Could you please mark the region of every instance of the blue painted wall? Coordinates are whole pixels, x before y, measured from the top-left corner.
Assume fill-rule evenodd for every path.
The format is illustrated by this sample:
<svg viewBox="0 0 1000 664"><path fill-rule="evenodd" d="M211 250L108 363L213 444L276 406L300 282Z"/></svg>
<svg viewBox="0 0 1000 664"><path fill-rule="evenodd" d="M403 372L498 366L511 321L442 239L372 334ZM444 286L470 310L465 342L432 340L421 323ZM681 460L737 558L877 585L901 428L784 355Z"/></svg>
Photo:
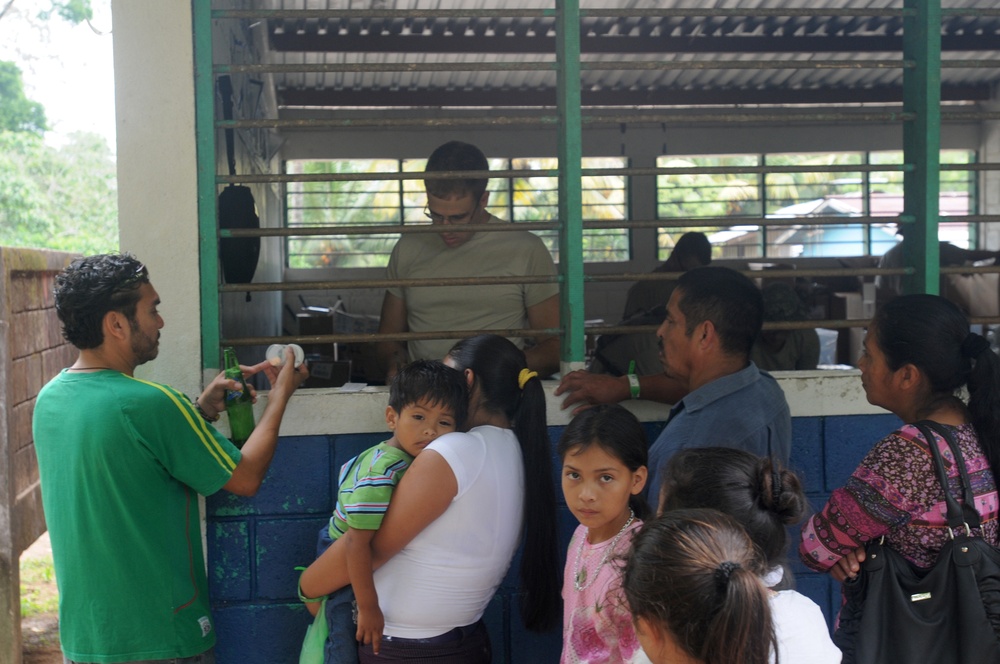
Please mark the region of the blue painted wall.
<svg viewBox="0 0 1000 664"><path fill-rule="evenodd" d="M282 439L265 483L252 500L221 492L207 499L207 550L210 590L218 634L217 657L220 664L295 664L309 616L296 596L297 566L306 565L314 558L316 535L334 507L337 473L341 465L361 451L383 440L385 434L357 434L353 435L291 437ZM814 509L821 507L831 491L841 485L873 443L901 424L893 415L793 418L792 466L800 473ZM496 664L541 664L558 662L561 639L558 630L540 635L525 631L517 614L516 561L485 615L493 643ZM839 606L839 589L828 577L808 573L794 554L795 528L791 558L799 590L816 601L830 620ZM577 523L560 499L559 532L563 552ZM663 422L644 425L652 441L661 430ZM549 428L553 447L564 427Z"/></svg>

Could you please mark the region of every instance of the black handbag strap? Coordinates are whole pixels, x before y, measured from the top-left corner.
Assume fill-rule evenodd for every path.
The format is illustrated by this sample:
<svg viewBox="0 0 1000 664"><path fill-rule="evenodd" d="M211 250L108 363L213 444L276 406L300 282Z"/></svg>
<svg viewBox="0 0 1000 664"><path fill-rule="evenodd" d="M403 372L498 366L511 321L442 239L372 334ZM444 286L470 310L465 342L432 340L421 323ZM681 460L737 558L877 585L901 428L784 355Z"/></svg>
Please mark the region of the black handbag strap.
<svg viewBox="0 0 1000 664"><path fill-rule="evenodd" d="M958 468L962 487L963 507L967 524L972 528L980 526L981 518L975 507L975 499L964 456L949 428L936 422L928 420L925 425L942 437L951 449Z"/></svg>
<svg viewBox="0 0 1000 664"><path fill-rule="evenodd" d="M957 442L947 428L929 419L912 424L920 431L928 445L938 477L944 492L947 509L948 524L952 531L963 527L976 528L980 526L980 516L975 506L974 495L964 458ZM939 434L951 450L958 469L961 485L963 503L960 507L950 490L947 473L934 433Z"/></svg>

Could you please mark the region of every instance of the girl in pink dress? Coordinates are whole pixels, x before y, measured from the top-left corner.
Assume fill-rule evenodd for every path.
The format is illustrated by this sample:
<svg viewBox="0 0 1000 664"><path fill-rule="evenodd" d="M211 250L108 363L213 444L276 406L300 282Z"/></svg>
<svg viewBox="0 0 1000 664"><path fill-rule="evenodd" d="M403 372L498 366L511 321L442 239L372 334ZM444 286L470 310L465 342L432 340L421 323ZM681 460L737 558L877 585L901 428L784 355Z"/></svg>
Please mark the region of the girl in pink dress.
<svg viewBox="0 0 1000 664"><path fill-rule="evenodd" d="M564 604L562 664L618 662L632 664L648 661L640 648L630 613L621 593L621 566L634 534L649 510L641 494L647 478L647 439L639 422L629 411L616 404L599 406L583 411L570 422L556 448L562 462L562 487L567 506L580 523L569 545L562 594Z"/></svg>

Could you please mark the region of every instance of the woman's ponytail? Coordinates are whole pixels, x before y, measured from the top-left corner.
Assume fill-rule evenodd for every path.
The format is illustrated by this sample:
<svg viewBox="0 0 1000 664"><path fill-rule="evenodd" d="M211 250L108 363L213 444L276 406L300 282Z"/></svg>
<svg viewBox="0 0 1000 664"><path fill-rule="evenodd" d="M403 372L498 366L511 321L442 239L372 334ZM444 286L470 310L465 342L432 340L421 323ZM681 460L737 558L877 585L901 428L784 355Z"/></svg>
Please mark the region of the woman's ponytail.
<svg viewBox="0 0 1000 664"><path fill-rule="evenodd" d="M513 416L513 427L521 446L525 477L524 547L520 565L520 578L522 589L520 604L522 619L530 631L546 631L557 626L561 612L560 578L556 537L556 503L552 472L552 455L547 427L544 390L539 378L532 378L525 383L518 406Z"/></svg>
<svg viewBox="0 0 1000 664"><path fill-rule="evenodd" d="M621 586L635 620L641 618L653 628L670 632L678 646L690 656L707 664L767 664L777 645L767 590L759 577L764 562L742 526L729 516L711 509L680 509L669 511L643 526L635 537L624 568Z"/></svg>
<svg viewBox="0 0 1000 664"><path fill-rule="evenodd" d="M766 589L757 574L751 570L730 561L723 561L714 573L719 590L717 610L705 633L705 646L700 658L707 663L739 662L747 664L767 664L775 638L772 624L771 611ZM722 576L726 579L724 588L719 588ZM731 570L727 573L726 568L731 566Z"/></svg>
<svg viewBox="0 0 1000 664"><path fill-rule="evenodd" d="M558 624L561 613L560 578L556 533L556 504L552 468L552 452L548 435L544 391L536 373L528 370L524 353L506 338L495 335L480 335L459 341L448 354L460 368L472 370L481 398L479 406L491 412L502 413L510 420L520 446L523 461L525 486L522 542L523 552L520 561L520 604L522 620L528 629L534 631L547 631Z"/></svg>
<svg viewBox="0 0 1000 664"><path fill-rule="evenodd" d="M980 335L971 332L962 343L962 351L972 362L967 387L970 396L968 404L969 415L978 437L979 441L989 460L994 477L1000 477L1000 359L992 350L988 341Z"/></svg>

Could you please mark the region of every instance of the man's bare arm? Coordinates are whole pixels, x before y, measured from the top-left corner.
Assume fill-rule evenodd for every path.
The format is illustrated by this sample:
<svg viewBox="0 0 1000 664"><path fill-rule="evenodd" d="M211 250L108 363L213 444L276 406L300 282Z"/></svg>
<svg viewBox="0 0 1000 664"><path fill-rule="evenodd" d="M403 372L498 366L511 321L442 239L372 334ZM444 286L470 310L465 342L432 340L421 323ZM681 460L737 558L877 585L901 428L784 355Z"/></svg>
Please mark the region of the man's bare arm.
<svg viewBox="0 0 1000 664"><path fill-rule="evenodd" d="M631 396L629 383L625 376L617 377L604 374L598 374L580 370L569 373L564 377L555 391L554 396L567 395L562 405L563 409L574 407L573 415L591 406L628 400ZM640 389L640 399L672 404L683 398L687 391L681 383L663 374L653 374L639 377Z"/></svg>
<svg viewBox="0 0 1000 664"><path fill-rule="evenodd" d="M547 335L536 338L536 344L526 351L528 367L533 370L538 372L541 377L546 377L559 370L560 362L560 344L558 336ZM560 322L558 294L527 308L528 325L533 329L558 328Z"/></svg>
<svg viewBox="0 0 1000 664"><path fill-rule="evenodd" d="M399 333L408 331L406 301L386 291L383 301L380 318L379 329L379 334L386 334ZM385 373L387 385L400 369L408 362L405 344L397 341L380 341L377 346L377 353L380 366Z"/></svg>

